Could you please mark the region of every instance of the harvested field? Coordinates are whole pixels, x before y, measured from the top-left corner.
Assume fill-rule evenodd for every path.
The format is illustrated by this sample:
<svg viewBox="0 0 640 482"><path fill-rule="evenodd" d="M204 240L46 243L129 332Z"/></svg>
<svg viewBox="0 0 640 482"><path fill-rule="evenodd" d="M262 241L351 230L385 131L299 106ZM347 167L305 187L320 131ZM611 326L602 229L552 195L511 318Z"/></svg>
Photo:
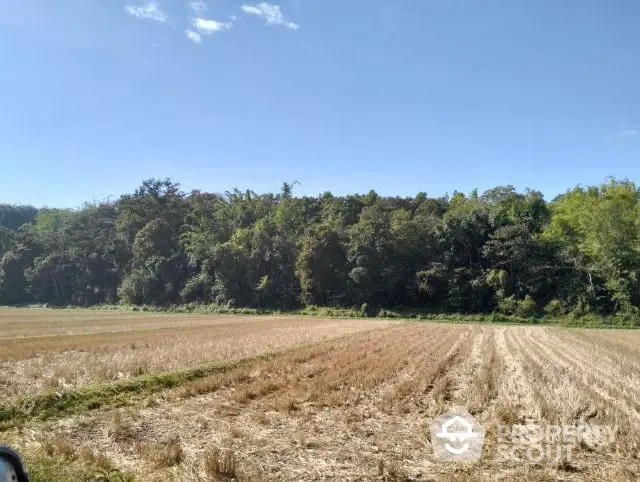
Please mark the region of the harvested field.
<svg viewBox="0 0 640 482"><path fill-rule="evenodd" d="M38 310L31 322L23 310L0 311L0 397L33 394L45 389L62 390L102 381L124 379L149 373L177 370L206 362L238 359L305 343L309 343L368 329L398 324L387 320L364 320L349 322L337 319L261 316L122 314L106 312L91 312L84 323L78 314L83 312L71 311L68 321L55 310ZM47 326L44 315L48 312L53 314L51 322ZM20 320L27 326L20 330ZM38 333L29 337L25 333Z"/></svg>
<svg viewBox="0 0 640 482"><path fill-rule="evenodd" d="M182 377L169 387L151 385L130 398L113 395L124 386L98 377L90 382L104 397L100 406L87 407L79 401L84 389L69 388L64 407L53 404L37 391L19 406L5 403L4 437L20 448L39 467L67 461L65 470L77 470L73 474L55 473L62 480L97 470L115 468L144 480L318 480L328 479L379 480L638 480L640 473L640 332L556 329L552 327L475 325L395 322L375 320L330 320L286 317L194 326L179 332L169 326L129 334L151 339L149 353L169 351L190 337L195 353L220 335L239 350L211 349L211 357L185 358L177 366L188 370L191 363L246 357L265 351L281 350L272 356L247 358L192 377ZM615 426L612 439L585 436L566 456L527 460L498 460L504 443L498 436L499 425ZM463 406L484 426L486 433L482 456L478 462L441 462L434 457L428 423L453 406ZM105 332L102 346L91 353L110 355L114 364L129 352ZM73 360L75 352L54 350L56 361ZM4 367L22 367L28 358L4 359ZM167 358L151 366L173 371ZM88 340L74 340L80 346L92 346ZM131 383L143 378L130 375Z"/></svg>

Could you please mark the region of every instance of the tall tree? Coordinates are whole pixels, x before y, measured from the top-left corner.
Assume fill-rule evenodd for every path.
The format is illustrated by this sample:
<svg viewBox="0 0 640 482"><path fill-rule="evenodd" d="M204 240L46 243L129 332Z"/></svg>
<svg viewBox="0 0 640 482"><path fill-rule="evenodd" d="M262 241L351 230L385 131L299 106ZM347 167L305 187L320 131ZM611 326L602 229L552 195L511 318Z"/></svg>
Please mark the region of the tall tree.
<svg viewBox="0 0 640 482"><path fill-rule="evenodd" d="M307 304L314 305L323 305L344 304L347 299L347 260L345 243L342 234L326 224L312 226L302 240L296 266L296 272L301 284L302 296L302 301Z"/></svg>

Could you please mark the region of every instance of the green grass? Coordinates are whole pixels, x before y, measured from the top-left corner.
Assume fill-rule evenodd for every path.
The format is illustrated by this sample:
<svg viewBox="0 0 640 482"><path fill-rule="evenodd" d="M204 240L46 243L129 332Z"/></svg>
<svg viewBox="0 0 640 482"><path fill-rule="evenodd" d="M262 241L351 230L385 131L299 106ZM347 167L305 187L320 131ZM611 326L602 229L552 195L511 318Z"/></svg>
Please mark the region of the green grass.
<svg viewBox="0 0 640 482"><path fill-rule="evenodd" d="M10 438L2 441L14 447L20 455L31 482L76 482L80 481L91 482L131 482L135 480L133 476L115 468L111 459L100 458L95 456L95 452L80 446L69 445L69 449L61 450L51 446L23 445Z"/></svg>
<svg viewBox="0 0 640 482"><path fill-rule="evenodd" d="M88 466L78 461L71 461L63 457L56 456L36 455L27 455L24 462L30 478L30 482L77 482L81 481L90 482L131 482L135 480L132 476L121 472L117 470L108 471L94 467Z"/></svg>
<svg viewBox="0 0 640 482"><path fill-rule="evenodd" d="M571 313L560 316L537 316L523 317L515 315L508 315L497 312L484 314L437 313L418 309L406 309L402 308L377 310L375 314L367 314L363 308L350 308L310 306L298 309L285 310L262 308L240 308L211 304L188 303L181 305L174 305L165 307L151 306L113 305L97 305L86 309L106 311L173 313L219 314L256 315L278 315L311 316L346 319L351 318L373 317L382 318L400 318L449 322L476 323L533 324L542 324L581 327L602 328L640 328L640 318L635 316L618 314L609 316L602 316L594 314L588 314L580 316ZM67 307L67 309L80 309L77 307Z"/></svg>
<svg viewBox="0 0 640 482"><path fill-rule="evenodd" d="M188 382L216 374L223 373L233 369L273 358L279 353L269 353L238 360L215 363L180 371L149 374L118 381L81 387L76 389L60 392L47 392L19 398L12 403L0 405L0 429L6 429L17 424L31 420L38 420L42 421L76 413L108 406L125 406L135 402L137 398L164 390L180 386Z"/></svg>
<svg viewBox="0 0 640 482"><path fill-rule="evenodd" d="M30 478L30 482L52 482L50 481L63 482L82 481L87 479L87 475L91 475L84 468L62 457L52 457L41 455L36 456L26 456L24 462Z"/></svg>
<svg viewBox="0 0 640 482"><path fill-rule="evenodd" d="M50 391L17 398L8 403L0 404L0 432L32 420L43 421L105 407L118 407L132 405L144 397L168 389L175 388L196 380L205 378L212 375L225 373L237 368L247 367L259 362L267 361L284 354L305 349L318 342L295 345L284 349L240 359L215 362L179 371L152 373L117 381L85 386L60 392ZM330 340L333 341L361 335L369 330L354 333L350 333Z"/></svg>

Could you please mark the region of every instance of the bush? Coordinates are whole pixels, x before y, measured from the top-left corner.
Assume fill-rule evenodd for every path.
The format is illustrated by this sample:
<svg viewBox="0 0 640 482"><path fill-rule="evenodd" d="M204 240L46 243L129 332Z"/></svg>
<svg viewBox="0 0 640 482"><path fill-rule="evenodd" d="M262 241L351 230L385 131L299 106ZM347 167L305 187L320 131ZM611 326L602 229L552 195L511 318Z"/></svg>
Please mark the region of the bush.
<svg viewBox="0 0 640 482"><path fill-rule="evenodd" d="M375 317L377 314L379 312L368 303L363 303L360 308L360 312L361 316L371 317Z"/></svg>
<svg viewBox="0 0 640 482"><path fill-rule="evenodd" d="M377 316L383 318L401 318L403 317L399 314L388 310L381 310L378 314Z"/></svg>
<svg viewBox="0 0 640 482"><path fill-rule="evenodd" d="M638 316L638 313L631 310L627 312L623 313L618 313L611 317L611 324L618 327L636 327L640 326L640 316Z"/></svg>
<svg viewBox="0 0 640 482"><path fill-rule="evenodd" d="M501 313L496 312L492 312L489 316L489 321L496 323L504 322L508 322L509 318L505 315Z"/></svg>
<svg viewBox="0 0 640 482"><path fill-rule="evenodd" d="M592 312L592 308L587 300L581 297L577 302L571 314L578 317L584 316Z"/></svg>
<svg viewBox="0 0 640 482"><path fill-rule="evenodd" d="M554 317L560 316L565 313L565 309L563 304L561 300L557 299L553 299L544 307L544 311L546 315Z"/></svg>
<svg viewBox="0 0 640 482"><path fill-rule="evenodd" d="M513 314L517 311L518 307L518 301L516 300L514 295L507 297L503 297L498 300L498 308L501 313L509 315Z"/></svg>
<svg viewBox="0 0 640 482"><path fill-rule="evenodd" d="M521 317L526 318L530 317L536 314L537 310L537 306L534 300L527 294L524 299L517 302L516 314Z"/></svg>

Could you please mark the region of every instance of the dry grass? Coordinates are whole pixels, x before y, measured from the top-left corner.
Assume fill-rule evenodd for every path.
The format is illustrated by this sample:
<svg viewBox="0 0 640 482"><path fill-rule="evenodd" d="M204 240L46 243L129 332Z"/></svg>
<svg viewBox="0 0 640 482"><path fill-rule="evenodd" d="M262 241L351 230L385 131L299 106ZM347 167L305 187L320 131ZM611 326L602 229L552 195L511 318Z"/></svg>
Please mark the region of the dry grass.
<svg viewBox="0 0 640 482"><path fill-rule="evenodd" d="M165 441L145 444L138 446L138 451L144 459L151 462L155 468L164 468L177 466L183 461L184 453L179 437L175 436Z"/></svg>
<svg viewBox="0 0 640 482"><path fill-rule="evenodd" d="M470 412L475 413L479 412L486 408L490 401L497 397L500 380L502 376L503 365L497 351L494 333L491 333L488 340L483 345L482 359L480 365L475 372L472 379L472 393L467 403Z"/></svg>
<svg viewBox="0 0 640 482"><path fill-rule="evenodd" d="M91 466L99 469L108 472L115 469L114 462L106 455L102 452L94 450L88 447L80 449L80 457L87 463Z"/></svg>
<svg viewBox="0 0 640 482"><path fill-rule="evenodd" d="M169 328L174 328L178 324L183 327L190 326L205 326L219 324L234 324L251 322L268 317L259 316L215 315L152 313L129 313L114 311L43 309L10 309L0 308L0 338L4 339L13 338L25 338L62 335L73 335L97 333L110 333Z"/></svg>
<svg viewBox="0 0 640 482"><path fill-rule="evenodd" d="M213 447L206 451L203 457L203 469L205 474L215 480L230 480L237 479L239 476L236 457L234 453L229 451L222 451L215 447Z"/></svg>
<svg viewBox="0 0 640 482"><path fill-rule="evenodd" d="M117 411L112 414L111 423L106 426L106 437L113 442L117 443L121 443L125 441L135 439L135 430L131 420L126 420L120 411Z"/></svg>
<svg viewBox="0 0 640 482"><path fill-rule="evenodd" d="M45 454L51 457L55 456L59 456L68 461L74 461L78 456L76 448L68 439L57 436L48 436L40 443Z"/></svg>
<svg viewBox="0 0 640 482"><path fill-rule="evenodd" d="M166 341L154 330L144 332L149 341L143 342L131 333L134 348L106 344L105 353L117 358L133 350L172 350L172 344L180 345L188 337L197 347L216 341L203 338L223 333L226 344L245 344L229 352L241 356L272 344L276 333L284 347L303 339L316 342L267 359L260 359L150 396L127 408L106 408L52 422L32 422L28 429L15 429L9 435L20 445L28 445L34 434L48 433L41 443L46 453L69 461L111 468L116 460L118 468L137 475L140 480L306 480L335 479L364 480L638 480L640 452L640 350L635 349L636 332L552 329L545 327L501 327L420 323L395 325L361 333L367 321L285 319L183 329L162 328ZM497 424L595 423L619 426L613 444L586 439L567 457L536 463L508 463L495 461ZM433 459L428 432L429 420L456 404L466 406L487 429L483 459L475 465L444 464ZM157 369L151 356L144 370ZM222 356L227 351L221 350L207 356ZM346 338L322 339L350 333ZM203 334L195 341L194 332Z"/></svg>
<svg viewBox="0 0 640 482"><path fill-rule="evenodd" d="M38 332L46 330L42 316L47 313L58 318L60 312L51 310L36 311L34 316L37 321L30 321L24 310L0 311L0 389L0 397L31 394L46 389L65 390L91 383L122 379L162 371L171 371L207 362L238 359L292 346L341 336L359 331L398 324L388 320L343 320L335 319L283 317L248 317L139 314L135 315L69 311L72 320L67 323L53 317L47 336L2 338L7 334L16 333L15 324L22 320L26 325L33 324L39 327ZM77 334L82 328L78 315L84 312L88 318L85 323L89 326L99 314L99 324L104 333ZM61 324L71 334L63 335L49 335L62 329Z"/></svg>

